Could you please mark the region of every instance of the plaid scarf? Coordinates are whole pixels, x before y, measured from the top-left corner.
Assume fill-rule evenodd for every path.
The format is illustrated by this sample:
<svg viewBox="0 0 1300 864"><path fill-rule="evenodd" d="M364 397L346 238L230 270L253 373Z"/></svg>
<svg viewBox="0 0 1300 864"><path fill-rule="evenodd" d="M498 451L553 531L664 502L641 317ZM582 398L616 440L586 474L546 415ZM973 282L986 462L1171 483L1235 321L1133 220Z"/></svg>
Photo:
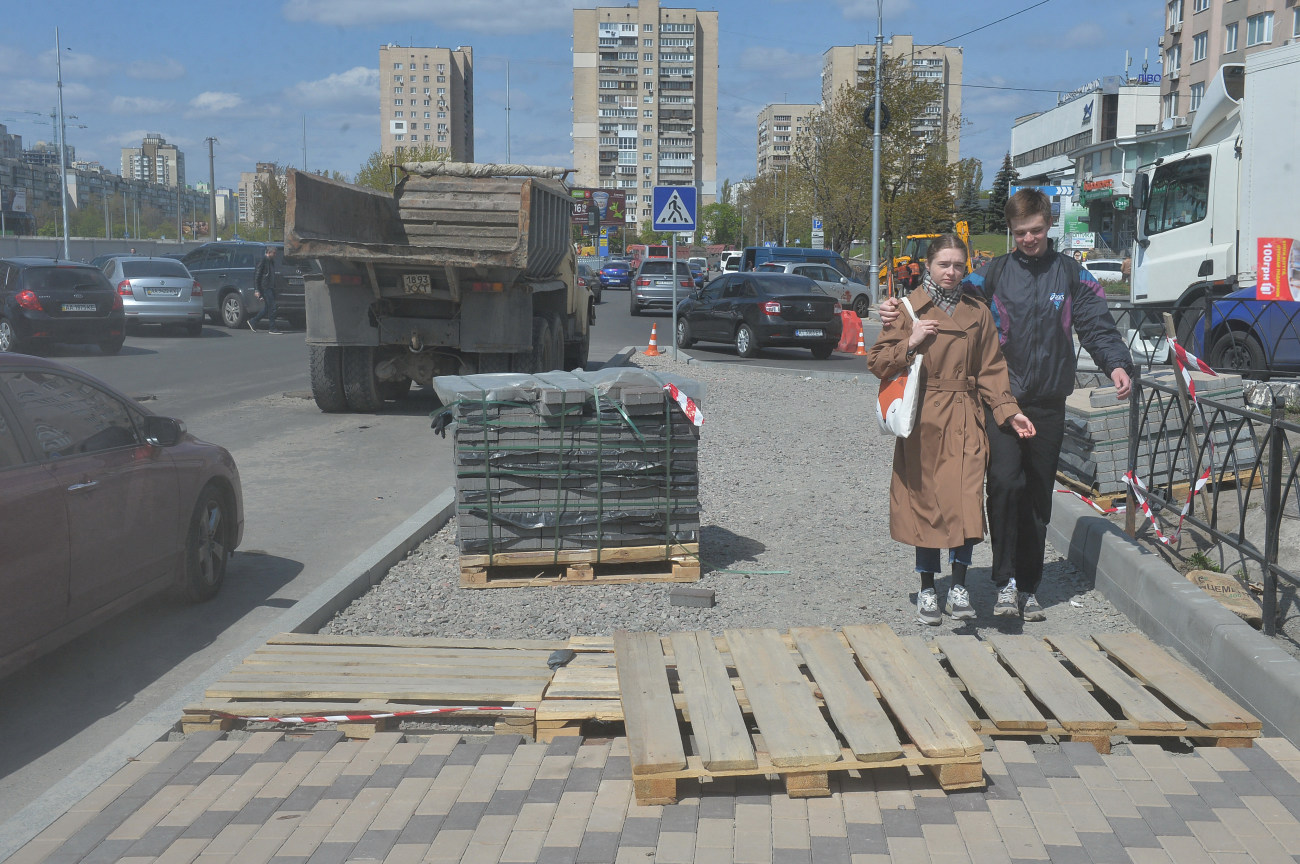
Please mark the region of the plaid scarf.
<svg viewBox="0 0 1300 864"><path fill-rule="evenodd" d="M937 306L951 316L956 306L962 290L960 281L951 291L946 291L935 282L928 270L924 273L923 285Z"/></svg>

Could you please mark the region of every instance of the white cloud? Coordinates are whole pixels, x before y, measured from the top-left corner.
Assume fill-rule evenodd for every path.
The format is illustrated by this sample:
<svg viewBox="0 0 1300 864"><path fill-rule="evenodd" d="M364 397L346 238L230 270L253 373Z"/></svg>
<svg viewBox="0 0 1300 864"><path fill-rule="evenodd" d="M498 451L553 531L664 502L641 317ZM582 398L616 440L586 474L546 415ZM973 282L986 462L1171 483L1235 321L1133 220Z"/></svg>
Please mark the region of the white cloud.
<svg viewBox="0 0 1300 864"><path fill-rule="evenodd" d="M436 22L440 28L500 34L565 28L571 26L573 4L564 0L515 0L507 9L496 3L488 3L481 0L373 0L363 3L352 0L286 0L282 12L287 21L310 22L334 26L371 26L389 24L409 25L414 22Z"/></svg>
<svg viewBox="0 0 1300 864"><path fill-rule="evenodd" d="M215 113L236 108L243 104L243 99L237 94L214 91L205 91L191 100L190 104L196 113Z"/></svg>
<svg viewBox="0 0 1300 864"><path fill-rule="evenodd" d="M372 108L377 111L379 104L379 70L358 66L346 71L330 75L322 79L300 82L289 89L286 94L291 100L312 106L362 107Z"/></svg>
<svg viewBox="0 0 1300 864"><path fill-rule="evenodd" d="M116 114L155 114L170 111L174 104L169 100L146 97L117 96L113 98L108 107L109 111Z"/></svg>
<svg viewBox="0 0 1300 864"><path fill-rule="evenodd" d="M152 60L138 60L126 65L125 74L129 77L141 80L174 80L183 77L186 71L184 65L172 58L163 58Z"/></svg>

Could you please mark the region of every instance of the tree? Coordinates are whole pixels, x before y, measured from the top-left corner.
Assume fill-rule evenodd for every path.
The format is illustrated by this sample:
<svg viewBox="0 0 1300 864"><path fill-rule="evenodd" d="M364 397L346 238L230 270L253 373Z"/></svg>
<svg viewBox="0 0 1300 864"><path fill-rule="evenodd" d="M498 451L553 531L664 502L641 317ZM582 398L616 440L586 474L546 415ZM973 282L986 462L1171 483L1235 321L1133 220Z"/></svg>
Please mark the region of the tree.
<svg viewBox="0 0 1300 864"><path fill-rule="evenodd" d="M447 161L451 155L446 148L433 146L429 143L410 147L396 147L393 153L386 153L381 150L373 151L360 168L353 182L358 185L367 186L390 194L394 191L397 168L403 162L434 162Z"/></svg>
<svg viewBox="0 0 1300 864"><path fill-rule="evenodd" d="M1008 151L1004 157L1002 165L995 177L989 199L985 227L985 231L991 233L1004 232L1007 228L1004 212L1007 199L1009 186L1015 183L1018 177Z"/></svg>
<svg viewBox="0 0 1300 864"><path fill-rule="evenodd" d="M286 220L287 208L287 182L286 175L287 167L274 162L271 172L259 174L255 180L252 213L252 224L243 227L246 236L264 240L282 239Z"/></svg>
<svg viewBox="0 0 1300 864"><path fill-rule="evenodd" d="M708 236L710 244L721 244L734 245L739 241L740 225L740 216L737 208L728 203L712 203L704 206L700 211L699 220L701 233Z"/></svg>
<svg viewBox="0 0 1300 864"><path fill-rule="evenodd" d="M958 167L959 174L957 202L958 218L968 221L972 234L983 232L984 209L981 205L980 196L983 178L982 165L978 159L969 158L961 160Z"/></svg>

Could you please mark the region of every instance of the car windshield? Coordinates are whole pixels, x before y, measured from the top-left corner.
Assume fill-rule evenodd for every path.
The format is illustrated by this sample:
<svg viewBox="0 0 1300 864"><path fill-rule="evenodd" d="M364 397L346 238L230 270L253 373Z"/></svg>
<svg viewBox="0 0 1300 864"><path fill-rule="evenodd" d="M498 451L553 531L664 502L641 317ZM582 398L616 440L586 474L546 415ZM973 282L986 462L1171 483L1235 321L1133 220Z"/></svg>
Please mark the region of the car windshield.
<svg viewBox="0 0 1300 864"><path fill-rule="evenodd" d="M121 267L125 278L170 277L188 278L189 274L179 262L170 260L149 260L145 261L123 261Z"/></svg>
<svg viewBox="0 0 1300 864"><path fill-rule="evenodd" d="M816 285L811 279L804 276L785 273L765 275L761 278L754 280L760 292L768 296L796 294L821 294Z"/></svg>
<svg viewBox="0 0 1300 864"><path fill-rule="evenodd" d="M34 291L71 291L85 288L110 290L111 286L101 272L88 266L80 267L64 267L37 267L27 269L24 275L24 284L27 289Z"/></svg>
<svg viewBox="0 0 1300 864"><path fill-rule="evenodd" d="M673 272L672 262L664 260L654 260L643 263L640 270L641 275L671 275ZM678 272L684 274L687 269L684 264L679 264Z"/></svg>

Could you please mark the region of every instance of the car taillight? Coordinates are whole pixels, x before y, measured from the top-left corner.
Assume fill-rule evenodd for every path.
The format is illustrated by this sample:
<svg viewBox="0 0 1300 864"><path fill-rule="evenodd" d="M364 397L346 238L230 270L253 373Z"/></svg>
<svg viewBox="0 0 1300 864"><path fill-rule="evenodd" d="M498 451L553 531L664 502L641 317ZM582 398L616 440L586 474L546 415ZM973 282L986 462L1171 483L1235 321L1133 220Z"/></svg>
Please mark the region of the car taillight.
<svg viewBox="0 0 1300 864"><path fill-rule="evenodd" d="M194 297L202 297L202 288L201 284L197 281L193 281L192 285L191 296Z"/></svg>
<svg viewBox="0 0 1300 864"><path fill-rule="evenodd" d="M834 305L833 314L837 316L841 315L843 311L843 308L838 300Z"/></svg>
<svg viewBox="0 0 1300 864"><path fill-rule="evenodd" d="M117 284L117 293L121 296L131 296L133 292L130 280L123 280Z"/></svg>
<svg viewBox="0 0 1300 864"><path fill-rule="evenodd" d="M16 295L15 301L20 308L26 309L32 311L44 311L39 299L33 291L29 290L23 290Z"/></svg>
<svg viewBox="0 0 1300 864"><path fill-rule="evenodd" d="M123 302L121 294L114 294L112 297L112 301L111 310L118 310L123 308Z"/></svg>
<svg viewBox="0 0 1300 864"><path fill-rule="evenodd" d="M768 301L763 304L763 310L766 315L779 315L781 312L781 303L777 301Z"/></svg>
<svg viewBox="0 0 1300 864"><path fill-rule="evenodd" d="M649 286L651 283L649 279L644 277L637 280L637 286Z"/></svg>
<svg viewBox="0 0 1300 864"><path fill-rule="evenodd" d="M692 279L684 279L679 283L683 287L693 287L694 284Z"/></svg>

